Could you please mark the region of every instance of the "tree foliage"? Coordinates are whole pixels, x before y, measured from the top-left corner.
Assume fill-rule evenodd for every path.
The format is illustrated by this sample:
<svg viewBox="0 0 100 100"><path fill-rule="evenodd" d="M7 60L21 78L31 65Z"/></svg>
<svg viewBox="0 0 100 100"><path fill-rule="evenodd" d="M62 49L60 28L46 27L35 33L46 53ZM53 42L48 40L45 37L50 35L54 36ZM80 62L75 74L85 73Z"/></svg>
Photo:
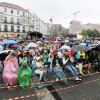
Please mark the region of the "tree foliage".
<svg viewBox="0 0 100 100"><path fill-rule="evenodd" d="M100 37L100 35L99 30L98 32L95 28L94 30L81 30L83 31L79 34L85 37Z"/></svg>

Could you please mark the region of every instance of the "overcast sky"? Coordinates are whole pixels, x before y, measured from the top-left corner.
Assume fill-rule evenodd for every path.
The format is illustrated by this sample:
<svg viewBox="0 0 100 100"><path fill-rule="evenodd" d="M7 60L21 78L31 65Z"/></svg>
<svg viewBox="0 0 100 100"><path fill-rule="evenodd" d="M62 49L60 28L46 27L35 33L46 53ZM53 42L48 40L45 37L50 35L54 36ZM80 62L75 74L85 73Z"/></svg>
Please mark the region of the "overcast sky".
<svg viewBox="0 0 100 100"><path fill-rule="evenodd" d="M50 22L49 20L53 15L53 23L58 24L62 24L63 26L68 28L70 21L74 19L74 16L69 16L78 11L79 11L81 12L77 14L76 19L84 23L89 23L87 22L94 23L100 23L100 0L0 0L0 2L7 2L19 5L25 8L26 9L30 9L35 13L37 14L39 18L40 18L45 22Z"/></svg>

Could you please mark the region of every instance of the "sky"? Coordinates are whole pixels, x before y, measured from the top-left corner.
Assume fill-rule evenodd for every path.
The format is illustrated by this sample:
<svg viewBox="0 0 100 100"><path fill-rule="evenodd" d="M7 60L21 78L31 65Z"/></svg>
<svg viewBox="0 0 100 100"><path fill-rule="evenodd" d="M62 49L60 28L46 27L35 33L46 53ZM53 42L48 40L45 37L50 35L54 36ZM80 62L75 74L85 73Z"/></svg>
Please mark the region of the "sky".
<svg viewBox="0 0 100 100"><path fill-rule="evenodd" d="M81 21L83 23L100 23L100 0L0 0L0 2L6 2L18 5L26 9L30 9L31 10L41 19L46 23L50 23L50 17L51 19L53 15L53 24L62 24L62 26L68 28L70 24L71 21L75 19L75 20ZM79 11L79 13L77 13L76 18L74 17L74 13L76 12Z"/></svg>

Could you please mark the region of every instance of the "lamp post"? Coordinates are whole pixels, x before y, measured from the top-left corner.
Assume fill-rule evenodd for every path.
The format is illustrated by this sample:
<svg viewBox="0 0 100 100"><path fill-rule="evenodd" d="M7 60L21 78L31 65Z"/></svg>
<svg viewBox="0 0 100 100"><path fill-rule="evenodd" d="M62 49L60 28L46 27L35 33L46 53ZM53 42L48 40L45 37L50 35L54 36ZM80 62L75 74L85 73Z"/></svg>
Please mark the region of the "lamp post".
<svg viewBox="0 0 100 100"><path fill-rule="evenodd" d="M53 15L51 19L50 18L51 26L51 31L50 32L53 37L53 31L52 33L53 28L52 30L53 19Z"/></svg>

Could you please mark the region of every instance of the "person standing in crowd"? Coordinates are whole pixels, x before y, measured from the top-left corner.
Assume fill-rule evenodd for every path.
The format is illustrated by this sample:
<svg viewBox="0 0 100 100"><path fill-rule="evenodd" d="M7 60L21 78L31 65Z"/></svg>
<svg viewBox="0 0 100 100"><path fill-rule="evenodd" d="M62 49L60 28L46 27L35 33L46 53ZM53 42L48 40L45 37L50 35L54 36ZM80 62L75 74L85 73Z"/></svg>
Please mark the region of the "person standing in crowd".
<svg viewBox="0 0 100 100"><path fill-rule="evenodd" d="M76 77L75 80L82 80L78 78L77 72L76 68L72 65L73 61L73 58L69 57L69 56L68 52L65 52L65 57L63 59L64 68L69 71L70 71L73 77Z"/></svg>
<svg viewBox="0 0 100 100"><path fill-rule="evenodd" d="M4 83L5 83L9 86L16 82L18 78L17 73L19 68L18 63L17 56L17 52L14 58L14 54L13 56L14 53L13 52L9 52L9 53L4 62L4 66L3 75L2 75Z"/></svg>
<svg viewBox="0 0 100 100"><path fill-rule="evenodd" d="M27 87L28 87L30 86L26 84L30 84L30 79L32 75L32 71L30 67L28 67L28 65L26 61L23 61L22 65L19 69L18 74L19 85L26 85L21 87L23 88L23 89Z"/></svg>

